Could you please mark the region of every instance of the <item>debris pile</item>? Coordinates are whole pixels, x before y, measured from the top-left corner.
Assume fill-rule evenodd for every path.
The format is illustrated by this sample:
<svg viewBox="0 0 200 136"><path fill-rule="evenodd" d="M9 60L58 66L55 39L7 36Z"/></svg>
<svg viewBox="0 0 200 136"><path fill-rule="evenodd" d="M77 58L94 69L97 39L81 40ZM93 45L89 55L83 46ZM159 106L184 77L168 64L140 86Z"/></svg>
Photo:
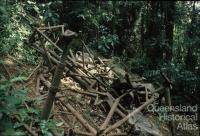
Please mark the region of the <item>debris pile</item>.
<svg viewBox="0 0 200 136"><path fill-rule="evenodd" d="M142 113L149 104L154 103L159 97L159 92L164 90L164 87L155 88L152 84L143 82L142 80L133 79L133 76L122 69L114 67L115 65L108 60L97 56L90 50L82 40L78 50L72 45L66 47L68 52L67 59L64 60L64 71L62 74L61 84L57 93L53 113L60 113L59 115L55 114L59 120L63 122L66 132L69 136L76 135L96 136L105 135L113 136L116 135L133 135L137 129L147 132L154 135L162 135L156 126L149 120ZM45 98L47 97L47 91L51 86L52 76L60 62L63 51L62 42L60 42L61 37L57 34L60 30L61 35L66 33L66 30L64 33L64 26L60 25L58 26L44 27L35 29L35 30L29 40L30 46L43 56L45 61L40 65L44 65L48 66L38 74L36 91ZM67 29L68 33L73 33L68 30Z"/></svg>

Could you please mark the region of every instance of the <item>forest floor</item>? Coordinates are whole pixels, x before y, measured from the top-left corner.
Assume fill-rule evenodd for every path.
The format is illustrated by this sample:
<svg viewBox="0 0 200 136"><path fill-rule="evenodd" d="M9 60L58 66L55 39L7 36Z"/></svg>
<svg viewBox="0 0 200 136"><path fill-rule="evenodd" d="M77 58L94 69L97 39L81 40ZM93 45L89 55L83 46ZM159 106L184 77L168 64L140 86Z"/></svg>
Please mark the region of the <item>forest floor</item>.
<svg viewBox="0 0 200 136"><path fill-rule="evenodd" d="M65 129L65 133L69 134L72 129L76 134L83 135L81 134L91 135L85 131L88 131L79 123L75 117L70 111L66 109L66 103L70 103L72 107L86 119L92 127L97 128L102 124L106 117L108 113L103 112L101 108L98 107L93 104L93 100L92 98L76 92L84 92L84 89L81 88L78 83L76 83L71 77L66 77L61 80L60 88L66 88L57 93L57 99L54 104L50 118L57 120L59 122L58 126ZM46 98L47 98L48 88L45 84L50 84L52 78L51 74L45 77L46 83L40 82L38 87L38 77L41 73L44 67L42 69L38 69L33 73L32 73L37 66L33 65L25 65L16 59L8 57L4 57L3 61L10 74L11 78L17 75L24 74L28 76L32 74L30 78L27 82L20 83L15 86L15 88L25 87L28 91L28 95L32 98L39 102L38 108L42 109ZM151 114L147 115L148 119L157 124L158 124L159 129L164 136L170 136L169 132L169 128L165 122L159 122L158 117ZM176 136L199 136L199 131L176 130ZM134 128L126 124L112 132L114 133L118 132L122 132L123 130L128 131ZM112 119L111 122L112 123L118 120L117 115L116 118ZM129 136L135 135L131 131ZM140 136L147 134L140 134Z"/></svg>

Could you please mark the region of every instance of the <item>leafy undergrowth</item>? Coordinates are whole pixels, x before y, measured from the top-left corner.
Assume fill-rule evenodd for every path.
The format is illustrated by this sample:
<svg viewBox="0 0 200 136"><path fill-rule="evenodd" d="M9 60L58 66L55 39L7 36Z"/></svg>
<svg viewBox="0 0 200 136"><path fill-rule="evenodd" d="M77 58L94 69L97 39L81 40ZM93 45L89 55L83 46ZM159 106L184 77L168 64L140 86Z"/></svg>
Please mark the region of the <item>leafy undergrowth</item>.
<svg viewBox="0 0 200 136"><path fill-rule="evenodd" d="M52 135L50 131L58 131L60 134L63 133L63 129L57 127L57 122L54 120L42 121L39 119L40 115L40 112L36 105L34 101L28 98L26 94L26 90L16 90L16 91L15 95L10 96L5 93L6 92L1 92L1 109L0 112L1 118L0 122L1 130L1 135L6 136L26 136L31 134L29 133L41 134L50 136ZM1 86L1 91L2 91L3 88Z"/></svg>
<svg viewBox="0 0 200 136"><path fill-rule="evenodd" d="M51 133L59 133L57 134L62 135L64 134L64 130L62 128L58 127L59 125L57 121L52 119L47 120L49 121L40 120L40 115L41 111L40 102L37 98L36 96L32 95L33 93L25 86L30 86L30 82L26 83L27 78L24 73L28 72L30 73L33 67L34 66L23 66L19 69L15 66L8 66L12 64L8 64L6 66L8 71L11 71L9 77L10 75L10 79L6 79L5 76L7 74L2 72L1 76L0 74L0 135L5 136L18 136L41 135L50 136L54 135ZM32 82L32 79L29 81ZM35 90L30 90L33 91Z"/></svg>

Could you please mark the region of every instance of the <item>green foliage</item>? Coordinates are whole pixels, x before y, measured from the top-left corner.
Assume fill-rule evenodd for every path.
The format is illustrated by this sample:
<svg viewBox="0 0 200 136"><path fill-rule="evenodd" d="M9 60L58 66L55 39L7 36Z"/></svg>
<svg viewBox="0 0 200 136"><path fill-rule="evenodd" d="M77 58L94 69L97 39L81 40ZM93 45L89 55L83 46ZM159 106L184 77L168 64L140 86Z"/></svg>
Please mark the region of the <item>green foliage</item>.
<svg viewBox="0 0 200 136"><path fill-rule="evenodd" d="M8 2L6 5L6 2L2 2L2 4L0 6L0 13L4 16L0 16L0 22L1 20L0 26L1 30L0 43L0 55L11 54L12 54L22 61L34 64L35 62L36 57L34 55L34 51L28 48L25 48L25 46L29 46L24 44L25 40L27 40L27 36L30 34L32 26L37 20L34 20L32 16L28 15L28 14L24 7L29 6L28 2L26 6L19 4L21 3L15 2Z"/></svg>
<svg viewBox="0 0 200 136"><path fill-rule="evenodd" d="M60 20L59 19L59 14L61 7L60 8L61 3L58 1L54 1L56 2L50 1L52 2L43 3L34 9L39 13L40 13L41 19L43 20L44 24L52 25L56 25L59 24Z"/></svg>
<svg viewBox="0 0 200 136"><path fill-rule="evenodd" d="M59 128L60 124L53 120L45 121L40 121L39 116L40 118L40 112L39 110L34 103L34 102L29 96L28 98L27 90L25 89L20 89L14 90L12 86L13 86L14 83L24 80L26 80L26 77L14 77L13 79L7 80L1 79L0 82L0 126L1 126L0 130L0 134L6 136L11 135L22 136L26 136L27 134L23 129L23 124L32 122L39 123L42 134L47 136L51 136L53 134L48 130L53 130L61 135L65 135L63 129ZM20 122L14 122L10 117L12 116L15 115L19 116ZM24 103L27 103L32 104L28 108L24 106L23 107Z"/></svg>
<svg viewBox="0 0 200 136"><path fill-rule="evenodd" d="M55 25L59 23L59 15L60 5L61 5L59 1L53 2L42 3L40 4L36 3L36 1L32 0L27 0L29 1L21 2L13 2L9 1L6 3L5 1L1 2L0 8L0 12L2 16L0 16L0 30L2 35L0 37L0 55L12 54L18 58L20 60L21 60L26 63L35 64L37 63L37 57L35 54L35 50L31 49L30 48L28 44L25 44L27 39L34 27L38 26L51 25Z"/></svg>
<svg viewBox="0 0 200 136"><path fill-rule="evenodd" d="M120 62L123 62L129 70L142 76L153 82L158 81L163 81L159 71L164 68L170 79L174 80L175 84L181 88L183 92L193 94L198 94L199 87L198 83L199 79L198 73L199 69L199 63L200 49L198 46L200 41L199 26L199 13L200 9L196 1L196 6L194 9L194 2L158 2L154 3L148 2L135 2L110 1L106 2L84 2L78 6L77 10L73 10L76 16L83 19L83 24L80 29L82 32L83 37L90 46L100 52L105 56L119 58ZM187 56L188 48L192 48L193 54L197 59L198 63L195 71L186 71L185 56ZM171 32L172 39L170 39L169 33ZM170 29L170 24L172 24L172 29Z"/></svg>
<svg viewBox="0 0 200 136"><path fill-rule="evenodd" d="M39 124L42 134L45 136L52 136L54 135L50 132L53 131L54 131L58 133L62 136L64 136L64 131L61 127L60 129L59 126L60 124L55 122L54 120L47 120L49 121L42 120L42 122L41 120Z"/></svg>
<svg viewBox="0 0 200 136"><path fill-rule="evenodd" d="M17 129L16 131L14 127L15 124L11 121L10 116L13 114L20 114L20 110L22 110L22 108L20 107L22 103L30 101L30 98L27 96L26 91L27 90L21 89L17 90L13 90L12 86L14 82L20 81L25 78L21 77L17 77L7 81L9 80L5 80L1 79L0 82L0 114L2 115L2 119L1 117L0 120L1 131L3 131L2 135L25 135L23 131ZM28 116L24 116L25 119Z"/></svg>
<svg viewBox="0 0 200 136"><path fill-rule="evenodd" d="M92 43L89 44L94 48L95 48L101 53L105 55L110 54L111 56L111 54L114 50L115 46L119 43L119 39L117 35L113 34L115 35L107 34L108 35L104 35L100 36L99 40L95 42L94 40Z"/></svg>

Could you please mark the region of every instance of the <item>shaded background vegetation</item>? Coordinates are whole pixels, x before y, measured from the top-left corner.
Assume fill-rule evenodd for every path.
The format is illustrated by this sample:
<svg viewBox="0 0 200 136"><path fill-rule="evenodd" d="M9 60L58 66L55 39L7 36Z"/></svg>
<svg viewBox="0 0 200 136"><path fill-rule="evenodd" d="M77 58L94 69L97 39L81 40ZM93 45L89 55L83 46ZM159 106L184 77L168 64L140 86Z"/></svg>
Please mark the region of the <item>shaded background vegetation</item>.
<svg viewBox="0 0 200 136"><path fill-rule="evenodd" d="M7 1L1 0L0 11L1 14L0 19L1 20L0 27L1 34L0 39L0 51L1 55L9 53L14 54L24 61L31 63L36 63L37 59L34 54L35 52L29 48L24 42L34 27L51 25L64 24L68 28L79 33L87 44L92 48L96 50L104 56L108 58L112 58L116 60L120 63L126 64L125 66L129 72L136 73L147 78L148 80L155 81L160 78L159 70L163 69L167 73L170 79L174 81L176 85L174 93L179 93L187 95L187 99L192 100L195 96L199 96L200 82L199 74L200 75L199 63L200 47L200 17L199 8L200 3L197 1L178 2L172 1L159 1L155 2L149 1L77 1L67 1L63 0L49 1L42 1L38 0L32 1Z"/></svg>
<svg viewBox="0 0 200 136"><path fill-rule="evenodd" d="M11 54L17 57L25 63L37 64L36 52L28 47L28 43L25 42L32 31L34 27L43 26L63 24L69 29L79 33L84 41L92 48L97 51L106 58L111 58L115 60L126 68L128 72L132 72L144 77L148 80L154 82L161 81L160 70L163 70L175 85L172 91L173 99L173 103L184 103L197 104L200 93L200 18L200 3L197 1L117 1L88 1L42 0L30 0L26 1L10 0L1 0L0 5L0 56Z"/></svg>

